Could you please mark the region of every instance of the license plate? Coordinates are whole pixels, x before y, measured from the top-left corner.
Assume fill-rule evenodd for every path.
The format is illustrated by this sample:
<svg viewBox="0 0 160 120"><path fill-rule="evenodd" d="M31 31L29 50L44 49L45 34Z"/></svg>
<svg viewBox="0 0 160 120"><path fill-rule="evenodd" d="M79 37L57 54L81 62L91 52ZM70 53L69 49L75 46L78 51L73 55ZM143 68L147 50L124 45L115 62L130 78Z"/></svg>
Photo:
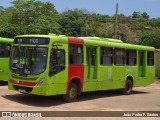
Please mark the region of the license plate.
<svg viewBox="0 0 160 120"><path fill-rule="evenodd" d="M26 91L27 90L21 89L19 89L19 92L25 93Z"/></svg>

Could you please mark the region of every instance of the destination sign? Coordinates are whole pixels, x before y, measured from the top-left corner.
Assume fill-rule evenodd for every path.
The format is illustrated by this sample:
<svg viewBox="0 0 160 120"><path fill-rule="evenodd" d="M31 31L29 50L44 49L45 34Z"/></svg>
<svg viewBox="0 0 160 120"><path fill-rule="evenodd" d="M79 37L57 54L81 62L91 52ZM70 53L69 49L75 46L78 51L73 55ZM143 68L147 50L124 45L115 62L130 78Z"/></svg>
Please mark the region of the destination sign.
<svg viewBox="0 0 160 120"><path fill-rule="evenodd" d="M49 44L49 38L45 38L31 37L17 37L16 39L15 37L14 43L17 44L32 44L41 45L45 45Z"/></svg>

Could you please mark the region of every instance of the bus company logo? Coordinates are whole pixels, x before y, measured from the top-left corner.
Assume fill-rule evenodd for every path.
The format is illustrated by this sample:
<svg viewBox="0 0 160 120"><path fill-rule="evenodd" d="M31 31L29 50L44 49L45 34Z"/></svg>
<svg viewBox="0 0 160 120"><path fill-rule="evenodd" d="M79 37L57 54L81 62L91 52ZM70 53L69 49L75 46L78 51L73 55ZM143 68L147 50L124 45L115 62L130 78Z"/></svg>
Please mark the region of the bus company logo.
<svg viewBox="0 0 160 120"><path fill-rule="evenodd" d="M12 117L12 116L11 112L2 112L2 117Z"/></svg>

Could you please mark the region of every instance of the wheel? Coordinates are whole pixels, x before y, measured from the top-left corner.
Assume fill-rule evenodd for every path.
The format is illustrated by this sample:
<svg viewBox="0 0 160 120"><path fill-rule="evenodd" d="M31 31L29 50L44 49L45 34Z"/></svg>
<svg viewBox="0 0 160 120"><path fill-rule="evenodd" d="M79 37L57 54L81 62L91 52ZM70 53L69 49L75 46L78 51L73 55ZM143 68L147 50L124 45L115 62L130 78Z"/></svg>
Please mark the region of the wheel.
<svg viewBox="0 0 160 120"><path fill-rule="evenodd" d="M72 102L76 100L78 91L77 85L75 83L71 83L69 86L68 91L68 93L64 95L63 96L64 101L68 102Z"/></svg>
<svg viewBox="0 0 160 120"><path fill-rule="evenodd" d="M123 89L122 90L122 94L128 95L131 94L133 86L133 82L129 79L127 79L125 84L125 88Z"/></svg>

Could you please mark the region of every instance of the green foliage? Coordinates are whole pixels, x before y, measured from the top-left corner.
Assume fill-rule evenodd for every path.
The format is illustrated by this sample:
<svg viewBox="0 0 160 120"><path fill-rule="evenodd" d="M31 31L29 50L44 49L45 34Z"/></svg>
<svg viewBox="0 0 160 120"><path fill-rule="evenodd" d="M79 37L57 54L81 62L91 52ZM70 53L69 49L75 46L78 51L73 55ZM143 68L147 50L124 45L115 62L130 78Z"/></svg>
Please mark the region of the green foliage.
<svg viewBox="0 0 160 120"><path fill-rule="evenodd" d="M84 16L84 12L83 11L78 9L73 9L75 10L70 10L66 11L61 14L61 17L59 21L60 27L61 25L60 30L63 32L61 33L69 36L81 36L81 28L84 27L84 18L83 20Z"/></svg>
<svg viewBox="0 0 160 120"><path fill-rule="evenodd" d="M139 44L148 46L152 46L156 48L160 48L160 36L159 32L160 34L160 29L152 29L154 30L145 31L139 34L139 40L140 38L139 43Z"/></svg>
<svg viewBox="0 0 160 120"><path fill-rule="evenodd" d="M148 20L149 19L149 15L145 12L141 13L141 12L134 11L132 15L132 18L137 19L143 19L141 18Z"/></svg>
<svg viewBox="0 0 160 120"><path fill-rule="evenodd" d="M0 12L1 14L4 10L4 7L2 6L0 6Z"/></svg>
<svg viewBox="0 0 160 120"><path fill-rule="evenodd" d="M143 12L142 15L143 18L148 20L149 19L149 15L145 12Z"/></svg>
<svg viewBox="0 0 160 120"><path fill-rule="evenodd" d="M28 33L39 34L43 34L54 33L58 33L59 31L58 32L59 24L56 22L54 22L54 18L52 18L48 16L43 15L41 16L36 18L33 23L31 23L28 27Z"/></svg>
<svg viewBox="0 0 160 120"><path fill-rule="evenodd" d="M115 24L115 15L112 16L99 14L90 12L84 9L82 10L79 9L67 10L62 13L58 13L53 4L49 2L44 2L36 0L15 0L11 2L13 6L6 8L0 5L0 37L13 37L17 35L26 34L49 34L47 33L64 34L70 36L90 36L105 37L112 38ZM117 35L125 42L134 43L138 43L144 45L155 46L153 47L159 48L160 46L160 18L155 18L149 19L149 15L145 12L141 13L141 12L134 11L131 16L126 16L122 13L118 14Z"/></svg>
<svg viewBox="0 0 160 120"><path fill-rule="evenodd" d="M142 18L142 16L140 12L138 12L134 11L132 15L132 18Z"/></svg>
<svg viewBox="0 0 160 120"><path fill-rule="evenodd" d="M1 13L0 19L2 22L0 29L0 35L3 36L5 35L5 37L14 37L15 35L24 34L47 34L51 32L55 33L59 33L59 29L58 18L57 20L58 13L55 7L52 3L48 2L42 3L44 2L33 0L16 0L12 2L13 6L12 8L8 8L4 10L5 11Z"/></svg>

